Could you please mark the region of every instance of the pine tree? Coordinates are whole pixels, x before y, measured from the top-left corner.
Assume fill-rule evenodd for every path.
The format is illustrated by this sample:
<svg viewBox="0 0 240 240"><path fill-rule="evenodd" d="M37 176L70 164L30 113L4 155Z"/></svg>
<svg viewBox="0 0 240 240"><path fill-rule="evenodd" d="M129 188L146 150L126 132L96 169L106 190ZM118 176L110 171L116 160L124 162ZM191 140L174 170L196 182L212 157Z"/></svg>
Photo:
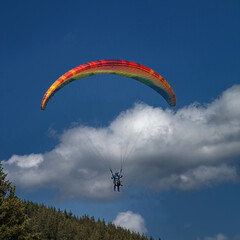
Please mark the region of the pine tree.
<svg viewBox="0 0 240 240"><path fill-rule="evenodd" d="M6 180L7 175L3 171L3 167L0 161L0 240L16 240L39 239L37 234L30 234L31 230L28 224L28 218L24 211L24 206L20 200L15 196L15 186L12 188L10 180Z"/></svg>

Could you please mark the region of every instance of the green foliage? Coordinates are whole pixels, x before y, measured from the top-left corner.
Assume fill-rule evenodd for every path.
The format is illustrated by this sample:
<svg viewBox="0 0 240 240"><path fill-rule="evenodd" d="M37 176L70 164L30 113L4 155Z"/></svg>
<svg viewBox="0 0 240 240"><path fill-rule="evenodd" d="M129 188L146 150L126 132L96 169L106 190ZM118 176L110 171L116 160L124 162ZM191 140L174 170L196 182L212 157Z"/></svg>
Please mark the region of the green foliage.
<svg viewBox="0 0 240 240"><path fill-rule="evenodd" d="M0 162L0 240L28 240L39 239L37 232L33 233L34 230L30 228L29 224L29 220L27 216L24 212L24 206L20 200L15 196L15 187L12 187L10 181L6 180L7 175L3 171L2 165Z"/></svg>
<svg viewBox="0 0 240 240"><path fill-rule="evenodd" d="M106 224L104 220L99 219L95 221L94 217L89 217L85 215L80 218L73 216L71 212L61 211L51 207L48 207L31 202L27 201L24 202L25 208L25 212L31 220L30 223L37 227L36 232L41 232L41 240L148 240L148 238L137 233L133 233L128 230L118 227L111 223Z"/></svg>

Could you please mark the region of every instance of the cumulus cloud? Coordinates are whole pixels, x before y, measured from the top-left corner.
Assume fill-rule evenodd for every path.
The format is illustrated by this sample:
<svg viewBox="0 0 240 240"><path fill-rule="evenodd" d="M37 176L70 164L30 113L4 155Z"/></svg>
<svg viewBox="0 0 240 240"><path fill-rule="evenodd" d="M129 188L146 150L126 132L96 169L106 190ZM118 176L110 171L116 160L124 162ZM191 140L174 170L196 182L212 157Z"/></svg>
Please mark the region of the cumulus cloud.
<svg viewBox="0 0 240 240"><path fill-rule="evenodd" d="M136 213L131 212L133 211L128 211L126 212L120 212L117 216L115 220L113 222L116 226L120 226L134 232L139 232L137 233L143 234L147 232L147 229L145 225L145 221L141 215Z"/></svg>
<svg viewBox="0 0 240 240"><path fill-rule="evenodd" d="M44 161L42 154L32 154L28 155L24 155L22 156L14 155L8 160L8 164L14 164L19 167L22 168L31 168L38 167L40 163Z"/></svg>
<svg viewBox="0 0 240 240"><path fill-rule="evenodd" d="M238 178L237 164L239 163L240 153L240 85L236 85L223 92L220 97L209 104L204 106L195 103L177 110L156 108L143 104L136 104L133 108L123 112L108 126L104 128L95 128L87 126L77 125L57 135L59 139L59 143L50 152L20 156L14 155L8 160L3 161L4 167L9 174L9 178L19 187L29 189L37 189L43 186L58 189L60 194L68 198L81 198L106 200L116 197L112 190L112 183L107 169L110 165L115 169L120 167L120 162L124 160L124 177L129 185L140 184L157 190L178 189L186 191L213 186L222 182L236 182Z"/></svg>
<svg viewBox="0 0 240 240"><path fill-rule="evenodd" d="M228 237L223 234L220 233L215 236L213 237L205 237L204 240L228 240Z"/></svg>

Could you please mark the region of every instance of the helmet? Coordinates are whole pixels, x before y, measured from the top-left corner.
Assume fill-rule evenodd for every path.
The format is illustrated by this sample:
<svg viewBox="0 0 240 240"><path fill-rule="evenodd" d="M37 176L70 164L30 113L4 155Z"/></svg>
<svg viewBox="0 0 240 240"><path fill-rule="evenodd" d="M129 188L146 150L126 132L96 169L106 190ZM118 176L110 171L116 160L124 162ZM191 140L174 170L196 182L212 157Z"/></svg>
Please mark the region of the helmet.
<svg viewBox="0 0 240 240"><path fill-rule="evenodd" d="M120 172L115 172L115 175L118 175L119 173Z"/></svg>

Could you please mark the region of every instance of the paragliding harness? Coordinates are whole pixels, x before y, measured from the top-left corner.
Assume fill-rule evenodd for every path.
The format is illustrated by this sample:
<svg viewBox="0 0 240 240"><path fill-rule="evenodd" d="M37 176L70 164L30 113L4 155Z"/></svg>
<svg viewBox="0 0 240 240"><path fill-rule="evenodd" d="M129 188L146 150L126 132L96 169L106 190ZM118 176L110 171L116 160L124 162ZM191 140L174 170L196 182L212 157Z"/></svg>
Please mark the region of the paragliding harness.
<svg viewBox="0 0 240 240"><path fill-rule="evenodd" d="M121 182L120 178L122 178L122 169L121 169L119 174L113 174L112 170L110 168L110 171L112 175L111 179L112 178L113 179L114 187L114 191L116 191L116 187L119 192L120 190L120 186L122 186L122 182Z"/></svg>

